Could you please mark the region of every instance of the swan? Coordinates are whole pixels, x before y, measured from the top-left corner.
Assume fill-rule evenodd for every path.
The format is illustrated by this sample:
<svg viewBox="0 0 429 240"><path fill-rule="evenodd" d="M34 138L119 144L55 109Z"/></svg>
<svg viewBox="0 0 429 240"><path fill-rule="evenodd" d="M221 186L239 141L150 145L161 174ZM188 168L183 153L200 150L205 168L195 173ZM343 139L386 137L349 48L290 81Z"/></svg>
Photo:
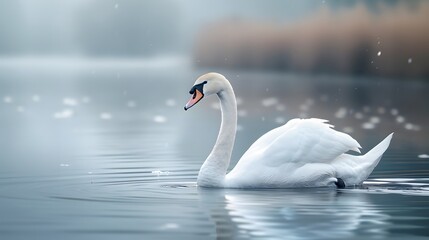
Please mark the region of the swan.
<svg viewBox="0 0 429 240"><path fill-rule="evenodd" d="M222 115L221 125L215 145L200 169L197 180L197 185L201 187L232 188L288 188L311 187L333 187L344 188L348 186L360 185L370 174L377 165L390 143L393 132L365 155L350 155L345 152L352 151L360 153L361 146L357 141L347 134L334 130L327 120L313 118L309 119L292 119L285 124L266 133L253 143L240 159L234 168L226 175L235 139L237 123L237 108L235 94L229 81L222 75L218 73L208 73L199 77L189 92L192 96L183 109L187 110L196 104L206 96L216 94L220 102Z"/></svg>

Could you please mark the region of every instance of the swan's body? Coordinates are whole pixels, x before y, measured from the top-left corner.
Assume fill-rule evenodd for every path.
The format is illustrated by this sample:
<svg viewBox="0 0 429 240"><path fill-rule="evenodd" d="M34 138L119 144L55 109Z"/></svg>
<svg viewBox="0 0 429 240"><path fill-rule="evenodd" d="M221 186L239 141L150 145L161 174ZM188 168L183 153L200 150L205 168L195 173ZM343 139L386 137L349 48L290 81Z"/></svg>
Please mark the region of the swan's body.
<svg viewBox="0 0 429 240"><path fill-rule="evenodd" d="M281 188L334 186L339 184L348 186L359 185L367 178L378 163L389 145L393 134L391 134L365 155L357 156L346 154L349 150L359 152L360 144L350 136L334 130L332 125L327 124L327 120L315 119L294 119L283 125L268 132L258 139L243 155L233 170L226 174L234 144L237 121L237 110L234 92L228 80L220 74L214 73L209 73L198 78L190 93L195 95L186 105L185 110L193 106L206 95L216 93L220 101L222 114L222 121L219 134L215 145L200 170L198 177L197 185L205 187L246 188Z"/></svg>

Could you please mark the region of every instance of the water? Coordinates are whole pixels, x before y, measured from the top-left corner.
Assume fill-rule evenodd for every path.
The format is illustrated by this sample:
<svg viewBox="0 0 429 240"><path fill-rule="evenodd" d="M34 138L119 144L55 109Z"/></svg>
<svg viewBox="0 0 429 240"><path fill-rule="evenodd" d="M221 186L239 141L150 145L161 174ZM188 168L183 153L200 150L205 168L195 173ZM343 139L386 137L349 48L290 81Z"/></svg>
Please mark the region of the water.
<svg viewBox="0 0 429 240"><path fill-rule="evenodd" d="M256 190L206 189L196 187L196 178L199 168L215 141L221 115L213 99L206 99L187 112L183 111L183 106L190 96L187 92L195 80L205 70L193 70L186 65L163 62L157 65L102 63L41 65L21 64L2 64L0 74L0 124L1 128L0 143L0 235L2 239L262 239L333 239L428 238L429 214L429 160L418 155L429 154L429 147L427 142L429 113L427 108L429 84L422 82L322 76L310 76L281 73L230 71L223 71L232 81L239 99L239 125L232 166L254 140L266 131L296 116L328 118L338 129L347 131L360 142L364 153L394 130L395 135L391 146L378 166L363 187L354 189L278 189Z"/></svg>

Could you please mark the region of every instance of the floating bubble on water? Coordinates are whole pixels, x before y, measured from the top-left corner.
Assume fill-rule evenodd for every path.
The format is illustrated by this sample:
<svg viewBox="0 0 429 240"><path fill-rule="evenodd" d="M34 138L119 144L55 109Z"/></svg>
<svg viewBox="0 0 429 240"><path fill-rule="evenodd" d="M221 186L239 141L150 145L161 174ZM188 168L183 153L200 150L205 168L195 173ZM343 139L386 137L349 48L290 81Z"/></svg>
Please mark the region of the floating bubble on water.
<svg viewBox="0 0 429 240"><path fill-rule="evenodd" d="M82 97L81 102L87 104L85 103L89 103L91 100L91 98L87 96L83 96L85 97Z"/></svg>
<svg viewBox="0 0 429 240"><path fill-rule="evenodd" d="M54 118L59 119L64 119L72 117L74 115L74 111L70 109L65 109L59 112L54 113L53 116Z"/></svg>
<svg viewBox="0 0 429 240"><path fill-rule="evenodd" d="M155 174L158 176L163 175L168 175L171 173L168 171L155 170L150 173Z"/></svg>
<svg viewBox="0 0 429 240"><path fill-rule="evenodd" d="M176 101L173 99L167 99L165 103L165 105L169 107L173 107L176 106Z"/></svg>
<svg viewBox="0 0 429 240"><path fill-rule="evenodd" d="M406 119L402 116L398 116L397 115L396 120L398 123L403 123L405 120Z"/></svg>
<svg viewBox="0 0 429 240"><path fill-rule="evenodd" d="M377 56L381 56L381 52L380 50L377 54Z"/></svg>
<svg viewBox="0 0 429 240"><path fill-rule="evenodd" d="M420 126L410 123L406 123L404 126L405 129L408 130L419 131L421 130Z"/></svg>
<svg viewBox="0 0 429 240"><path fill-rule="evenodd" d="M348 133L353 133L354 131L355 130L351 127L344 127L343 130L343 132Z"/></svg>
<svg viewBox="0 0 429 240"><path fill-rule="evenodd" d="M380 122L380 118L376 116L374 116L370 118L369 121L370 122L374 124L378 124Z"/></svg>
<svg viewBox="0 0 429 240"><path fill-rule="evenodd" d="M427 154L422 154L418 155L418 158L429 158L429 155Z"/></svg>
<svg viewBox="0 0 429 240"><path fill-rule="evenodd" d="M276 123L281 124L283 124L287 121L282 117L276 117L275 120Z"/></svg>
<svg viewBox="0 0 429 240"><path fill-rule="evenodd" d="M262 100L262 102L261 102L264 107L269 107L274 105L278 103L278 99L273 97L269 98L267 98Z"/></svg>
<svg viewBox="0 0 429 240"><path fill-rule="evenodd" d="M377 110L378 113L380 114L384 114L385 112L385 108L383 107L379 107Z"/></svg>
<svg viewBox="0 0 429 240"><path fill-rule="evenodd" d="M236 97L236 103L238 106L242 104L243 102L242 98L240 97Z"/></svg>
<svg viewBox="0 0 429 240"><path fill-rule="evenodd" d="M76 99L72 98L64 98L63 100L63 104L69 106L74 106L78 105L78 101Z"/></svg>
<svg viewBox="0 0 429 240"><path fill-rule="evenodd" d="M69 167L70 165L66 163L62 163L61 162L60 167Z"/></svg>
<svg viewBox="0 0 429 240"><path fill-rule="evenodd" d="M5 96L3 99L4 102L7 103L12 103L13 102L13 98L9 96Z"/></svg>
<svg viewBox="0 0 429 240"><path fill-rule="evenodd" d="M35 102L40 102L40 96L36 94L37 95L33 95L32 97L32 101Z"/></svg>
<svg viewBox="0 0 429 240"><path fill-rule="evenodd" d="M130 108L133 108L137 106L135 105L137 105L135 101L130 100L130 101L127 102L127 106Z"/></svg>
<svg viewBox="0 0 429 240"><path fill-rule="evenodd" d="M107 112L102 112L104 113L101 113L99 117L103 120L109 120L113 118L111 117L113 117L111 113Z"/></svg>
<svg viewBox="0 0 429 240"><path fill-rule="evenodd" d="M242 125L238 124L236 130L238 132L243 130L244 129Z"/></svg>
<svg viewBox="0 0 429 240"><path fill-rule="evenodd" d="M394 108L392 109L391 109L390 113L395 116L396 115L400 112L396 109Z"/></svg>
<svg viewBox="0 0 429 240"><path fill-rule="evenodd" d="M25 107L21 106L18 106L17 108L17 112L21 112L20 113L25 111Z"/></svg>
<svg viewBox="0 0 429 240"><path fill-rule="evenodd" d="M167 122L167 118L165 116L157 115L155 117L154 115L153 121L157 123L163 123Z"/></svg>
<svg viewBox="0 0 429 240"><path fill-rule="evenodd" d="M265 122L263 121L265 121L265 117L263 117L265 116L261 117L261 121Z"/></svg>
<svg viewBox="0 0 429 240"><path fill-rule="evenodd" d="M408 58L407 62L409 63L407 64L411 64L413 60L411 59L413 58Z"/></svg>
<svg viewBox="0 0 429 240"><path fill-rule="evenodd" d="M117 2L114 6L115 10L116 9L120 6L119 5Z"/></svg>
<svg viewBox="0 0 429 240"><path fill-rule="evenodd" d="M340 119L345 117L347 114L347 109L344 107L339 108L336 112L335 115L336 118L340 118Z"/></svg>
<svg viewBox="0 0 429 240"><path fill-rule="evenodd" d="M370 122L366 122L362 124L362 128L365 129L374 129L375 128L375 124Z"/></svg>
<svg viewBox="0 0 429 240"><path fill-rule="evenodd" d="M355 116L356 119L363 119L363 114L359 112L356 112L354 116Z"/></svg>
<svg viewBox="0 0 429 240"><path fill-rule="evenodd" d="M179 225L175 223L168 223L163 225L159 228L163 230L174 229L178 229L179 227Z"/></svg>
<svg viewBox="0 0 429 240"><path fill-rule="evenodd" d="M247 111L242 109L243 110L238 110L238 116L242 117L246 117L247 115Z"/></svg>

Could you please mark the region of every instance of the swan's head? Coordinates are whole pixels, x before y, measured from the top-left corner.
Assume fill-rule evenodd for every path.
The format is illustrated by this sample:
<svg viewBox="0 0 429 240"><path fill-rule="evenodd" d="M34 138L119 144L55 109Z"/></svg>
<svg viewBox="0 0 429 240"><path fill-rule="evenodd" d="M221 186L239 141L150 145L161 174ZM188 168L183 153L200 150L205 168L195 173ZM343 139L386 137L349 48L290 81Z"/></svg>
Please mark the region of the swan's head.
<svg viewBox="0 0 429 240"><path fill-rule="evenodd" d="M190 100L187 103L184 108L186 110L190 108L200 101L204 96L208 96L212 94L216 94L220 92L224 89L224 84L228 82L224 76L220 74L216 73L208 73L203 75L198 78L189 92L192 96Z"/></svg>

